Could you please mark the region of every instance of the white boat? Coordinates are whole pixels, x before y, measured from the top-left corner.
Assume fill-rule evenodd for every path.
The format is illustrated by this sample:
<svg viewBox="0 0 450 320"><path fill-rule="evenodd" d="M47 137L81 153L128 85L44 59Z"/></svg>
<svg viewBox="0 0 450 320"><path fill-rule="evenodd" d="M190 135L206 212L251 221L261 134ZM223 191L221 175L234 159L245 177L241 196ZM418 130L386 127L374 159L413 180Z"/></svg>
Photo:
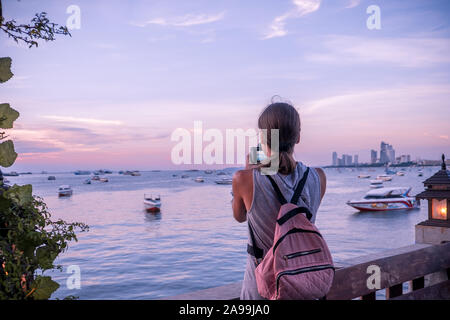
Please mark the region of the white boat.
<svg viewBox="0 0 450 320"><path fill-rule="evenodd" d="M392 181L392 176L390 175L381 175L377 176L378 181L379 180L386 181Z"/></svg>
<svg viewBox="0 0 450 320"><path fill-rule="evenodd" d="M161 198L162 197L158 196L154 198L151 196L144 195L144 202L145 210L148 212L159 212L161 207Z"/></svg>
<svg viewBox="0 0 450 320"><path fill-rule="evenodd" d="M194 179L195 182L202 183L204 182L204 178L200 177L198 177Z"/></svg>
<svg viewBox="0 0 450 320"><path fill-rule="evenodd" d="M97 175L94 175L92 178L93 181L99 181L100 179L101 178Z"/></svg>
<svg viewBox="0 0 450 320"><path fill-rule="evenodd" d="M73 190L72 190L71 186L67 185L63 185L58 188L58 196L61 197L69 197L73 194Z"/></svg>
<svg viewBox="0 0 450 320"><path fill-rule="evenodd" d="M393 187L391 188L383 188L369 191L363 199L348 201L347 204L352 207L361 211L382 211L403 210L419 208L421 203L416 198L409 195L411 188L401 187Z"/></svg>
<svg viewBox="0 0 450 320"><path fill-rule="evenodd" d="M207 174L211 174L214 172L211 170L205 170L204 173Z"/></svg>
<svg viewBox="0 0 450 320"><path fill-rule="evenodd" d="M110 181L106 178L100 178L99 181L102 182L107 182Z"/></svg>
<svg viewBox="0 0 450 320"><path fill-rule="evenodd" d="M358 177L358 178L363 179L367 179L371 177L370 175L360 174Z"/></svg>
<svg viewBox="0 0 450 320"><path fill-rule="evenodd" d="M382 188L383 186L384 181L383 180L379 180L378 179L374 180L370 180L370 188Z"/></svg>
<svg viewBox="0 0 450 320"><path fill-rule="evenodd" d="M396 173L398 177L399 176L405 176L405 172L401 171L400 171Z"/></svg>
<svg viewBox="0 0 450 320"><path fill-rule="evenodd" d="M232 183L232 178L224 177L224 178L217 180L215 180L215 183L221 185L231 185Z"/></svg>

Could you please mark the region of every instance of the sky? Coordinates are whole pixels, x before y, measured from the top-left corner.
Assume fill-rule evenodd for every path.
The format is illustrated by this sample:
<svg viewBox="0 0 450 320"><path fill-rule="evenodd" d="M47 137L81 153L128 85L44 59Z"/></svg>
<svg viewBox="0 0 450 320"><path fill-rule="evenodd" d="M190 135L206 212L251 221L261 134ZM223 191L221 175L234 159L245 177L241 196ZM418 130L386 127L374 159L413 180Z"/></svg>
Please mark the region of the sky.
<svg viewBox="0 0 450 320"><path fill-rule="evenodd" d="M225 129L256 128L258 115L275 95L293 103L300 113L302 124L302 138L295 150L296 158L310 165L326 165L331 163L331 153L359 155L360 161L369 161L371 149L379 150L381 140L392 144L398 155L409 154L415 159L438 159L442 153L450 154L450 3L446 0L214 0L181 1L53 0L3 1L4 17L26 24L36 12L46 11L52 21L64 25L71 15L67 10L72 4L80 8L80 28L71 30L72 37L59 36L55 42L41 43L38 48L29 49L0 34L0 56L12 56L14 78L0 86L0 102L7 102L22 114L9 134L15 143L19 158L11 169L17 171L94 169L98 168L147 170L186 168L172 163L171 151L177 143L170 136L179 127L193 132L194 121L202 121L204 130L217 129L225 134ZM371 4L380 8L380 29L369 29L366 22L373 14L367 10Z"/></svg>

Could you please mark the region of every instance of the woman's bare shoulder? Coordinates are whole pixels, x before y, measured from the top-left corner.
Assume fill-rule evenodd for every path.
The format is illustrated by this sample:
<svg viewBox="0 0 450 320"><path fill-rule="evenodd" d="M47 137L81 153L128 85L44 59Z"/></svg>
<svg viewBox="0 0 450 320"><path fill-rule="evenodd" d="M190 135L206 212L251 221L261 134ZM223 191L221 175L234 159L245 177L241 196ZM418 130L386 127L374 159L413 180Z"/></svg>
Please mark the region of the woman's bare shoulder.
<svg viewBox="0 0 450 320"><path fill-rule="evenodd" d="M253 169L242 169L244 170L239 170L234 173L233 178L233 183L241 184L245 184L251 181L253 175Z"/></svg>

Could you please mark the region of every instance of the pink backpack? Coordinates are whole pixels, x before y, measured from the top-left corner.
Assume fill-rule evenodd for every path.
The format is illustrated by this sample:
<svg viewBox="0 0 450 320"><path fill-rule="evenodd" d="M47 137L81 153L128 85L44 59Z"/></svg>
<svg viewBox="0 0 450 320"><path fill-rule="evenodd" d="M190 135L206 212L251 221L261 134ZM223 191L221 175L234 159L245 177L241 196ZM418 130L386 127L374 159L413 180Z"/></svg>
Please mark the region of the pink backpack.
<svg viewBox="0 0 450 320"><path fill-rule="evenodd" d="M316 227L310 221L312 214L306 206L296 206L308 177L309 167L296 188L294 195L288 204L272 177L268 176L281 205L278 215L273 244L264 257L262 250L256 246L254 233L249 222L250 233L252 240L252 246L248 245L248 252L254 256L257 264L255 273L258 291L261 296L267 299L274 300L288 299L293 300L303 300L324 299L332 284L334 276L334 270L332 258L327 245Z"/></svg>

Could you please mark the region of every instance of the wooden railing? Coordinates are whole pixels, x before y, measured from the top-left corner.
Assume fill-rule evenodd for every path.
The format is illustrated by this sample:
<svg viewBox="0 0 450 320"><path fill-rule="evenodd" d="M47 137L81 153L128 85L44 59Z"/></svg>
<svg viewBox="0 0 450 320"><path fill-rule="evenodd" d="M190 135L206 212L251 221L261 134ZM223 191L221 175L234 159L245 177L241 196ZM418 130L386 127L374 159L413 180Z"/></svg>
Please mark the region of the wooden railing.
<svg viewBox="0 0 450 320"><path fill-rule="evenodd" d="M352 299L373 300L377 299L377 291L383 292L385 288L385 293L380 295L387 299L397 300L416 299L434 299L438 300L445 299L450 299L450 242L438 245L416 244L371 255L350 259L336 264L336 272L332 288L327 296L327 300L347 300ZM235 300L239 298L242 282L238 282L227 285L165 298L172 300ZM368 271L368 266L377 266L380 271L379 287L375 289L370 289L366 282L371 275ZM404 292L404 283L408 283L408 292Z"/></svg>

